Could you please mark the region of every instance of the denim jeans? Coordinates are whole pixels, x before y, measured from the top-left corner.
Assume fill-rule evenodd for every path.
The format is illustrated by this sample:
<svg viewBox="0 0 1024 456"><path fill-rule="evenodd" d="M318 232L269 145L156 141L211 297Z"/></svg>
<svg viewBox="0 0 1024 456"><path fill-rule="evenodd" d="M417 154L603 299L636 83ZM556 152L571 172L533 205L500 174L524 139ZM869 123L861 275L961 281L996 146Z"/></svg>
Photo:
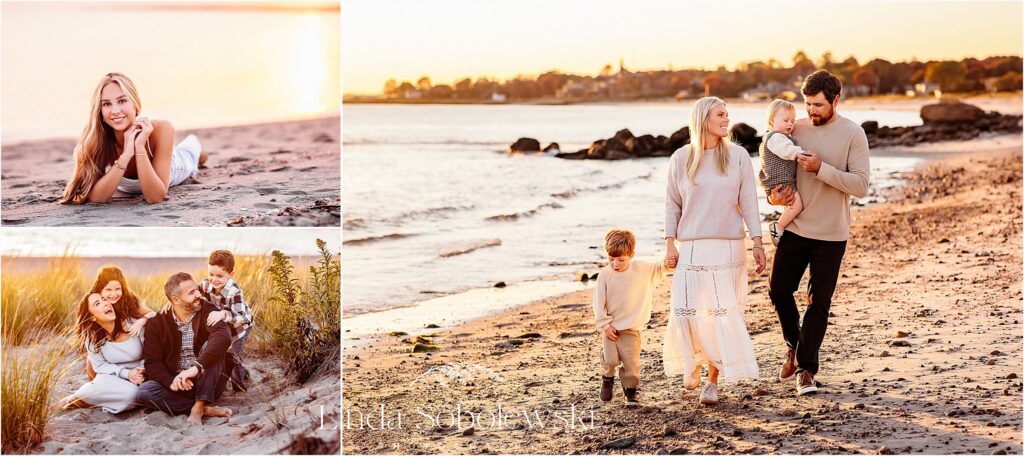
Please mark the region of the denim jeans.
<svg viewBox="0 0 1024 456"><path fill-rule="evenodd" d="M233 342L230 349L231 354L234 358L234 366L230 376L235 391L246 391L245 382L249 377L249 373L242 363L242 355L245 344L251 335L252 329L250 328L243 337Z"/></svg>
<svg viewBox="0 0 1024 456"><path fill-rule="evenodd" d="M171 415L187 414L198 400L203 400L212 404L216 398L216 388L217 382L222 373L223 361L208 368L200 375L192 379L193 383L192 389L185 391L173 391L152 380L144 382L139 388L137 395L137 400L142 406L163 411Z"/></svg>

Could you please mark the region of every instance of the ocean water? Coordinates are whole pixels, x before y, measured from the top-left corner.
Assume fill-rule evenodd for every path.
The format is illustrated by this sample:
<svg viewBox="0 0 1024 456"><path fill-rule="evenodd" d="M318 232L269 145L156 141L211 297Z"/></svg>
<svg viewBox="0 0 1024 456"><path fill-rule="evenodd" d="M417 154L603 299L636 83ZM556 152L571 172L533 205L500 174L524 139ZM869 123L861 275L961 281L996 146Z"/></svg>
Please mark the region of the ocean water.
<svg viewBox="0 0 1024 456"><path fill-rule="evenodd" d="M345 325L350 334L369 334L375 331L420 327L428 323L451 324L547 296L581 288L573 279L576 272L589 269L604 261L603 234L616 225L636 232L638 257L658 258L663 253L664 197L667 157L618 161L574 161L545 156L506 155L503 150L520 136L536 138L544 145L557 141L564 151L574 151L626 127L638 136L645 133L669 135L688 123L688 105L671 103L558 106L494 105L349 105L343 106L344 306ZM873 157L872 187L876 190L896 184L896 173L910 169L918 159L897 157ZM883 125L918 125L921 119L912 111L839 111L857 122L876 120ZM762 128L764 109L730 107L731 120ZM777 212L759 192L761 213ZM505 289L490 289L501 280L511 286Z"/></svg>

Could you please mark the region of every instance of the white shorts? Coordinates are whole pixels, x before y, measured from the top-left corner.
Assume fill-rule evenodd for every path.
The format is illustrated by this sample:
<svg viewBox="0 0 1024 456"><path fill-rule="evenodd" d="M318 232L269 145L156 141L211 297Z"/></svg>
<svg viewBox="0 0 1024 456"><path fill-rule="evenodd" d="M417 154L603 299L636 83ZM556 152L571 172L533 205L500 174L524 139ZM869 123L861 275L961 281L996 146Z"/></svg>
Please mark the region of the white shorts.
<svg viewBox="0 0 1024 456"><path fill-rule="evenodd" d="M202 148L196 136L191 134L175 146L172 152L172 158L170 170L168 187L178 185L194 175L198 172L198 168L199 158ZM142 193L140 182L136 179L131 179L122 177L117 188L120 192L138 194Z"/></svg>

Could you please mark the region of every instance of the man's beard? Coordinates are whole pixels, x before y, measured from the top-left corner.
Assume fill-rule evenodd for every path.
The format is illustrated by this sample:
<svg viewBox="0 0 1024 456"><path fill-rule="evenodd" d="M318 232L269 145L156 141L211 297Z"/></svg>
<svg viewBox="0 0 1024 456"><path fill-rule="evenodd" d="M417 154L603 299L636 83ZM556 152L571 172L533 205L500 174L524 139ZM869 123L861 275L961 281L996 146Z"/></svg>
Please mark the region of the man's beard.
<svg viewBox="0 0 1024 456"><path fill-rule="evenodd" d="M830 121L834 114L834 110L829 112L828 116L811 117L811 121L814 126L820 126L825 124Z"/></svg>

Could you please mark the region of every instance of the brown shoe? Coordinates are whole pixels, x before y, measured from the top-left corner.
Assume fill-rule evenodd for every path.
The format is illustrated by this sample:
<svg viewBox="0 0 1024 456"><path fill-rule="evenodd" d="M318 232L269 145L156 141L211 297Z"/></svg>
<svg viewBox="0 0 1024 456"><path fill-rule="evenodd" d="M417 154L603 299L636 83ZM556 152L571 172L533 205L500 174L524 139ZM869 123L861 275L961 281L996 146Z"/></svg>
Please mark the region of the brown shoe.
<svg viewBox="0 0 1024 456"><path fill-rule="evenodd" d="M623 388L625 398L625 402L628 407L634 407L639 405L638 388Z"/></svg>
<svg viewBox="0 0 1024 456"><path fill-rule="evenodd" d="M798 374L797 387L797 395L800 396L815 393L818 391L813 375L808 371L802 371Z"/></svg>
<svg viewBox="0 0 1024 456"><path fill-rule="evenodd" d="M602 384L601 388L600 395L601 400L607 402L612 400L613 394L613 388L615 377L608 377L602 376Z"/></svg>
<svg viewBox="0 0 1024 456"><path fill-rule="evenodd" d="M797 368L795 357L795 351L791 349L788 349L786 359L781 368L779 376L780 380L786 382L794 380Z"/></svg>

